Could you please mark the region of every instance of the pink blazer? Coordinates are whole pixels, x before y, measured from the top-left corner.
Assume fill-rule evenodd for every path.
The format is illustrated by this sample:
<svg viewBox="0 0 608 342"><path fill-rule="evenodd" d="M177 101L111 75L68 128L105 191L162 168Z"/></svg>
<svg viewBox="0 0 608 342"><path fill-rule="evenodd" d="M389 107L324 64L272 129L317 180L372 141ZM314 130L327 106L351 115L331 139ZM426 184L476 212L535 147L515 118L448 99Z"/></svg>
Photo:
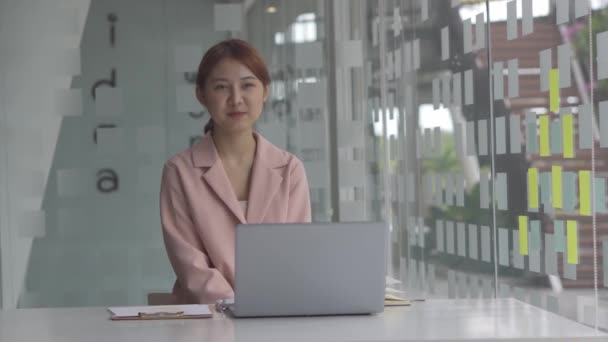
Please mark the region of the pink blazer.
<svg viewBox="0 0 608 342"><path fill-rule="evenodd" d="M237 223L290 223L311 221L311 212L308 183L302 162L295 156L276 147L259 135L254 133L257 142L255 158L252 168L247 212L245 216L229 181L211 136L207 134L196 144L167 161L164 167L160 195L160 207L163 235L167 252L177 278L172 292L178 303L193 303L210 304L220 299L233 297L235 254L235 228Z"/></svg>

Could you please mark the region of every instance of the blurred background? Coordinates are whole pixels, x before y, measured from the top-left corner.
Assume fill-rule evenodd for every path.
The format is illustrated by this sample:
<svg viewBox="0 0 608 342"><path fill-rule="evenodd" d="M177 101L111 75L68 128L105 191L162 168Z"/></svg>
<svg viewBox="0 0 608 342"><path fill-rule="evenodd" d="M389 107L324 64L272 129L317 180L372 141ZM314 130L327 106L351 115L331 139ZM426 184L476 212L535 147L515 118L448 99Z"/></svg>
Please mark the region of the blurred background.
<svg viewBox="0 0 608 342"><path fill-rule="evenodd" d="M232 37L246 39L259 49L267 63L272 77L271 96L256 129L276 145L297 155L304 163L309 181L314 221L386 221L390 228L388 283L409 298L482 298L513 297L586 324L608 330L608 212L605 204L608 171L608 0L563 0L254 0L232 1L190 0L54 0L0 0L0 303L2 308L129 305L146 304L149 294L170 292L174 279L162 242L158 200L163 161L196 142L209 115L194 98L196 71L203 52L217 41Z"/></svg>

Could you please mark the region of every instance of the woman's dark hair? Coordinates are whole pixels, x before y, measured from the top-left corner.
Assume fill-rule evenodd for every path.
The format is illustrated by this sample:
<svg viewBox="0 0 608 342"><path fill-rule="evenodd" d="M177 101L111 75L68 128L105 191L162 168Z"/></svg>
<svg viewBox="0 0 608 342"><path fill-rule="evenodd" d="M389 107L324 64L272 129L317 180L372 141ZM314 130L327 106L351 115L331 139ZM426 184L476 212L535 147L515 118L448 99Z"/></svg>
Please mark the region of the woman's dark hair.
<svg viewBox="0 0 608 342"><path fill-rule="evenodd" d="M229 39L220 42L211 47L204 55L199 65L196 82L197 87L202 90L204 88L206 81L215 65L225 58L231 58L241 63L245 66L262 82L265 87L270 84L270 76L266 65L263 59L257 50L251 45L244 40L236 39ZM204 128L204 133L213 130L214 123L211 117Z"/></svg>

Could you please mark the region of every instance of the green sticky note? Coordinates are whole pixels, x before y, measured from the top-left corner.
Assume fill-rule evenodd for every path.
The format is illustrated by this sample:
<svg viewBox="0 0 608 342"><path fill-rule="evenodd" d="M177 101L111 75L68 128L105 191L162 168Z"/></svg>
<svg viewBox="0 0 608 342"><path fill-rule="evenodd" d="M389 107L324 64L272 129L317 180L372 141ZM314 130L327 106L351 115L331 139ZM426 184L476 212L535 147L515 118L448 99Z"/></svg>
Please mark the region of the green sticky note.
<svg viewBox="0 0 608 342"><path fill-rule="evenodd" d="M545 157L551 154L550 150L549 129L549 117L550 116L546 115L539 116L540 134L540 156Z"/></svg>
<svg viewBox="0 0 608 342"><path fill-rule="evenodd" d="M574 158L575 153L574 146L574 137L573 118L573 114L567 114L563 116L562 124L563 132L563 158Z"/></svg>
<svg viewBox="0 0 608 342"><path fill-rule="evenodd" d="M519 251L521 255L528 255L528 217L526 216L519 216Z"/></svg>
<svg viewBox="0 0 608 342"><path fill-rule="evenodd" d="M534 168L530 168L528 171L528 198L529 208L539 208L538 191L538 169Z"/></svg>
<svg viewBox="0 0 608 342"><path fill-rule="evenodd" d="M555 252L564 252L566 251L565 246L566 248L564 221L560 220L555 220L554 223L554 246Z"/></svg>
<svg viewBox="0 0 608 342"><path fill-rule="evenodd" d="M581 170L583 171L579 171L579 201L580 205L579 209L580 211L580 215L584 215L591 216L591 175L590 171L585 171Z"/></svg>
<svg viewBox="0 0 608 342"><path fill-rule="evenodd" d="M578 241L577 222L569 219L566 223L567 235L567 263L572 264L578 264Z"/></svg>
<svg viewBox="0 0 608 342"><path fill-rule="evenodd" d="M562 167L554 165L552 168L552 187L553 203L553 207L556 208L561 209L563 204L562 197Z"/></svg>
<svg viewBox="0 0 608 342"><path fill-rule="evenodd" d="M558 69L551 69L549 74L550 98L550 104L549 108L551 112L558 113L559 111L560 100L559 87L559 74Z"/></svg>

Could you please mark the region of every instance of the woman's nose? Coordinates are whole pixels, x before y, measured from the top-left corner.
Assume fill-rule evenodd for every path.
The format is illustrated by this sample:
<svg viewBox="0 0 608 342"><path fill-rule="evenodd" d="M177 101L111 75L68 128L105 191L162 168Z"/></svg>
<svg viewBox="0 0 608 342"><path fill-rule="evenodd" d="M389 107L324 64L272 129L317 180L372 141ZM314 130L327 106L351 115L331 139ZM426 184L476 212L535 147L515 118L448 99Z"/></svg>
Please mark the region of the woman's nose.
<svg viewBox="0 0 608 342"><path fill-rule="evenodd" d="M242 96L241 91L237 88L233 88L231 92L230 101L232 105L240 104L242 101Z"/></svg>

